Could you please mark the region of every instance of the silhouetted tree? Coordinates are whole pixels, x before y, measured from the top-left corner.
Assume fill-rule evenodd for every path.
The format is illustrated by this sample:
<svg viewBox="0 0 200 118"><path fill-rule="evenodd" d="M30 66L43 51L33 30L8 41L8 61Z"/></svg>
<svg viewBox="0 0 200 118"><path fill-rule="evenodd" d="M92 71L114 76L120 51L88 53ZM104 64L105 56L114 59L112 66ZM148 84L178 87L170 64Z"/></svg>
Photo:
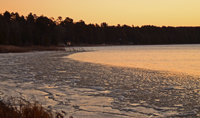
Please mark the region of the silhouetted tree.
<svg viewBox="0 0 200 118"><path fill-rule="evenodd" d="M117 26L110 26L105 22L101 23L100 26L97 24L86 24L82 19L78 22L74 23L72 18L66 17L64 21L60 15L56 21L53 17L49 18L43 15L39 17L35 14L29 13L27 17L21 16L16 12L11 12L6 11L2 14L0 14L0 44L7 45L17 45L21 46L34 45L44 45L42 46L58 45L59 43L63 43L72 42L72 44L121 44L180 44L191 44L196 43L194 44L200 43L200 27L178 27L164 26L160 27L147 25L141 27L137 27L124 25L122 27L119 23Z"/></svg>
<svg viewBox="0 0 200 118"><path fill-rule="evenodd" d="M34 23L34 17L31 12L27 17L27 21L31 23Z"/></svg>
<svg viewBox="0 0 200 118"><path fill-rule="evenodd" d="M60 26L64 27L66 29L65 38L65 43L68 42L73 42L71 41L75 42L73 40L75 36L74 31L74 26L73 19L72 19L68 17L66 17L66 19L62 22L61 22Z"/></svg>
<svg viewBox="0 0 200 118"><path fill-rule="evenodd" d="M75 43L78 44L83 44L87 43L86 40L87 40L86 31L85 25L86 26L84 21L82 20L81 20L75 24Z"/></svg>
<svg viewBox="0 0 200 118"><path fill-rule="evenodd" d="M5 13L4 11L4 17L7 22L10 21L11 17L11 16L10 12L6 11Z"/></svg>
<svg viewBox="0 0 200 118"><path fill-rule="evenodd" d="M4 26L3 22L4 24L3 16L4 15L0 14L0 45L5 44L5 35L4 37L5 34Z"/></svg>

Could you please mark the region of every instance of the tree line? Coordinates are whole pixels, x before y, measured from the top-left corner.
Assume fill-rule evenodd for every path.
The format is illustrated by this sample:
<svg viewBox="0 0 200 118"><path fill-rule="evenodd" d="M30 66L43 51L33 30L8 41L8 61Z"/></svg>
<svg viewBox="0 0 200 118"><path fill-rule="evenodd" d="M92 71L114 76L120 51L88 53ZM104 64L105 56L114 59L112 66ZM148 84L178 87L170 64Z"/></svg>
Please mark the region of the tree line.
<svg viewBox="0 0 200 118"><path fill-rule="evenodd" d="M43 15L39 16L35 14L29 13L27 17L21 16L16 12L16 13L6 11L2 14L0 14L0 45L8 45L25 46L38 45L45 46L58 45L59 43L66 44L70 41L72 45L84 45L109 44L113 45L118 44L196 44L200 43L200 27L178 27L164 26L160 27L147 25L139 27L130 26L126 25L109 26L106 22L101 23L100 25L96 24L86 24L82 19L78 22L74 22L71 18L67 17L64 19L60 16L56 19L52 18L54 17L49 18Z"/></svg>

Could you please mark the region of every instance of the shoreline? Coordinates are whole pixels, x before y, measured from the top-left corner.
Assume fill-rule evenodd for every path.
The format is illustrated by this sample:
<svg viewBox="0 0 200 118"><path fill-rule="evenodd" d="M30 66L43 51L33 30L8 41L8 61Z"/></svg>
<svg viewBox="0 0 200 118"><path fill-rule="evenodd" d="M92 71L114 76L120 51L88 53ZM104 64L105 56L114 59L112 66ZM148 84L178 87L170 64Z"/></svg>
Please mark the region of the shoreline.
<svg viewBox="0 0 200 118"><path fill-rule="evenodd" d="M103 45L103 44L101 45L77 45L61 46L39 46L35 45L31 46L27 47L29 46L22 46L6 45L0 45L0 53L22 53L26 52L41 51L65 51L65 48L72 48L81 47L79 48L84 47L97 47L106 46L104 47L109 46L145 46L143 45L147 46L158 45L164 45L162 46L167 45L200 45L198 44L143 44L131 45L129 44L125 45L119 44L121 45L111 45L107 44Z"/></svg>
<svg viewBox="0 0 200 118"><path fill-rule="evenodd" d="M49 47L39 46L33 46L27 47L29 46L24 47L9 45L0 45L0 53L23 53L27 52L42 51L65 51L65 49L61 47L57 47L53 46Z"/></svg>
<svg viewBox="0 0 200 118"><path fill-rule="evenodd" d="M168 117L191 116L198 117L199 113L200 113L198 104L200 100L199 90L200 82L191 76L187 76L169 75L168 73L139 69L135 68L117 67L76 61L68 58L62 58L75 52L58 51L54 52L37 52L6 54L1 54L0 73L1 86L5 89L0 89L0 97L2 98L7 95L12 95L16 97L25 98L28 100L34 100L39 101L46 108L55 111L62 111L63 115L66 117L70 115L76 117L92 117L96 116L103 117L151 117L149 116L158 117Z"/></svg>

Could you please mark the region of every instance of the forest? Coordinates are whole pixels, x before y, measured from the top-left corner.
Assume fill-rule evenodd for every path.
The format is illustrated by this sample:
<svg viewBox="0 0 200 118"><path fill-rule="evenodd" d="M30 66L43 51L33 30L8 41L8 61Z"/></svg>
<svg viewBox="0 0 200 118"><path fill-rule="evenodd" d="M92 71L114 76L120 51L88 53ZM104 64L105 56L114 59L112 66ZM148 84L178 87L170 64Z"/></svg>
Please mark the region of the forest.
<svg viewBox="0 0 200 118"><path fill-rule="evenodd" d="M121 45L119 44L128 45L140 45L163 44L200 44L200 27L182 27L162 26L162 27L146 25L139 27L130 26L126 25L109 26L106 22L101 23L100 25L96 24L86 24L82 19L78 22L74 22L71 18L67 17L64 19L60 16L56 19L52 18L54 17L49 18L43 15L39 16L31 13L26 16L21 16L17 13L6 11L2 14L0 14L0 45L28 46L34 45L45 46L56 46L60 44L81 45Z"/></svg>

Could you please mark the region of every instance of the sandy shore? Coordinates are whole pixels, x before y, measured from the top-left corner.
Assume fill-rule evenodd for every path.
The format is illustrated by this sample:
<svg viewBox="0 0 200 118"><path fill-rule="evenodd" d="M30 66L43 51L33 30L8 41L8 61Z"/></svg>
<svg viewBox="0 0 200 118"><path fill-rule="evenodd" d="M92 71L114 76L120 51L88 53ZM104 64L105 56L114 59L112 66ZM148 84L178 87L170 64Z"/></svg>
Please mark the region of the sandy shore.
<svg viewBox="0 0 200 118"><path fill-rule="evenodd" d="M38 101L46 108L55 111L61 111L66 118L71 115L76 118L83 117L87 118L98 117L107 117L111 118L122 117L167 117L182 117L180 116L189 117L200 117L200 84L199 79L191 76L178 74L179 75L168 72L162 72L132 68L118 67L87 63L77 61L66 58L66 56L75 52L59 51L55 52L40 52L16 53L0 54L0 99L5 101L6 97L12 96L20 99L24 99L28 101Z"/></svg>

